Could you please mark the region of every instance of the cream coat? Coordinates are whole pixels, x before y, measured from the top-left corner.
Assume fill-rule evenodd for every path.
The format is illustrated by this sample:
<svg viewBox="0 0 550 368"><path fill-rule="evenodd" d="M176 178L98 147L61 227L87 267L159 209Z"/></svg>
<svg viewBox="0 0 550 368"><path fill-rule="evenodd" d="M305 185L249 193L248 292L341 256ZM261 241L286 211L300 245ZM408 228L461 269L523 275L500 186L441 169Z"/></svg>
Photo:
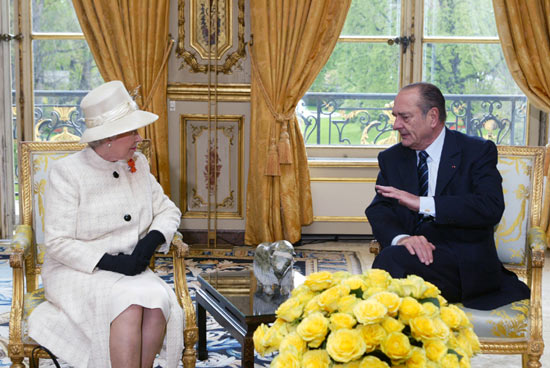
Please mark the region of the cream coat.
<svg viewBox="0 0 550 368"><path fill-rule="evenodd" d="M121 253L130 254L141 237L151 230L159 230L167 240L171 240L180 223L181 212L166 195L150 171L147 161L142 154L136 153L135 158L137 171L131 174L125 161L113 162L104 161L90 147L54 163L50 169L45 194L45 239L46 251L44 264L42 268L42 278L47 301L38 306L29 318L29 334L35 341L47 347L56 355L75 367L110 367L109 352L110 301L109 296L113 284L122 277L128 277L121 274L97 269L96 265L104 253L116 254ZM167 367L177 367L183 348L183 313L171 288L164 283L169 292L171 306L163 352L166 353ZM160 251L167 251L170 244L162 244ZM151 270L146 269L147 276L158 277Z"/></svg>

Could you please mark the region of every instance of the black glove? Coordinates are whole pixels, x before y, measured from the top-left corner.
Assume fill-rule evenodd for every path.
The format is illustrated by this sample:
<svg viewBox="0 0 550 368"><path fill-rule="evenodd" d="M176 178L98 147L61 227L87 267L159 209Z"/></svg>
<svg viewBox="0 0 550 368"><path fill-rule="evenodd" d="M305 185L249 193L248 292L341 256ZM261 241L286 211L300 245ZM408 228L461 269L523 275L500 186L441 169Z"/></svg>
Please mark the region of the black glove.
<svg viewBox="0 0 550 368"><path fill-rule="evenodd" d="M129 276L133 276L138 274L142 272L147 268L148 262L144 262L138 257L134 255L128 255L121 253L115 256L106 253L100 260L97 265L97 267L104 270L111 271L123 274Z"/></svg>
<svg viewBox="0 0 550 368"><path fill-rule="evenodd" d="M149 263L157 247L165 242L165 238L163 234L157 230L151 230L146 236L139 240L131 256L136 256L142 261Z"/></svg>

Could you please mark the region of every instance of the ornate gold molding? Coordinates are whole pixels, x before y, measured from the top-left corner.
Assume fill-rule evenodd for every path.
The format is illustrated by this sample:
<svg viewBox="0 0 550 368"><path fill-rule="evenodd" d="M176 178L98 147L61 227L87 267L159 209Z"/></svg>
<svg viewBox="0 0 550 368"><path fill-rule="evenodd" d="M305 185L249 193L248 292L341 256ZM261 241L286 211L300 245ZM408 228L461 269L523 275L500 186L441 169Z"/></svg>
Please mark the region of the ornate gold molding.
<svg viewBox="0 0 550 368"><path fill-rule="evenodd" d="M179 83L173 83L168 85L167 90L167 98L174 100L199 101L208 101L209 99L208 84L192 83L187 84ZM217 90L212 88L209 94L213 94L217 92L217 99L221 102L249 102L251 90L250 84L224 84L218 86Z"/></svg>
<svg viewBox="0 0 550 368"><path fill-rule="evenodd" d="M362 216L313 216L313 221L316 222L359 222L364 223L362 222L368 223L368 221L366 217Z"/></svg>
<svg viewBox="0 0 550 368"><path fill-rule="evenodd" d="M376 178L363 178L347 177L343 178L327 177L320 177L316 178L312 177L310 179L311 182L336 182L357 183L374 183L376 182Z"/></svg>
<svg viewBox="0 0 550 368"><path fill-rule="evenodd" d="M180 65L179 69L183 69L186 63L190 66L191 72L198 73L208 73L208 65L199 63L195 54L192 52L185 50L185 0L178 0L178 41L176 51L177 58L183 58L184 62ZM223 64L217 64L213 65L212 70L218 73L230 74L232 73L232 69L240 59L246 56L244 37L245 26L244 19L244 10L245 0L238 0L238 13L237 18L238 26L237 35L238 39L237 44L237 50L227 56ZM229 34L225 37L233 37L233 34ZM233 0L228 3L232 4ZM194 9L191 6L191 11ZM194 0L186 0L190 1Z"/></svg>

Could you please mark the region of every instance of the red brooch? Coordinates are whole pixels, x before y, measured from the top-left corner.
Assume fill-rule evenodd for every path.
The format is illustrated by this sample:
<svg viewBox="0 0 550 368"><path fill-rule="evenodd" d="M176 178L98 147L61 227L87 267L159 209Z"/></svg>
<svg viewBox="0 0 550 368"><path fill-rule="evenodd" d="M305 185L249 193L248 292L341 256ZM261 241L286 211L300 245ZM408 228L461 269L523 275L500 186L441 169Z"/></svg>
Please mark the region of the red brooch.
<svg viewBox="0 0 550 368"><path fill-rule="evenodd" d="M132 173L136 172L135 162L133 158L132 158L127 161L127 162L130 172Z"/></svg>

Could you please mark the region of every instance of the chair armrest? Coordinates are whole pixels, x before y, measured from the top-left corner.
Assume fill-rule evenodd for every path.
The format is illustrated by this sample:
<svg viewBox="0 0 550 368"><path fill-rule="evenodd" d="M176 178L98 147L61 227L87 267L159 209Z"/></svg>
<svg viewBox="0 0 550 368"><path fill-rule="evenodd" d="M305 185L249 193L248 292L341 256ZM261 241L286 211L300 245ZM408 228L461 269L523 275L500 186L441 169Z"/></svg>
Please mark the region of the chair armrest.
<svg viewBox="0 0 550 368"><path fill-rule="evenodd" d="M370 242L369 249L371 254L378 255L380 251L380 247L381 249L379 242L375 240L373 240Z"/></svg>
<svg viewBox="0 0 550 368"><path fill-rule="evenodd" d="M181 233L177 231L176 232L172 240L171 245L171 249L174 255L174 257L180 258L184 258L188 256L189 252L189 246L184 242L183 241L183 237Z"/></svg>
<svg viewBox="0 0 550 368"><path fill-rule="evenodd" d="M195 345L198 340L198 330L196 320L195 308L194 308L187 284L185 260L189 253L189 246L183 242L182 233L176 232L171 243L171 251L173 258L174 286L175 291L178 301L183 309L185 317L184 340L185 347L182 359L185 367L194 366L196 359Z"/></svg>
<svg viewBox="0 0 550 368"><path fill-rule="evenodd" d="M547 240L546 235L542 228L537 226L535 226L529 229L527 238L528 244L531 254L531 266L534 268L542 268L544 265L545 254L544 254L547 244Z"/></svg>
<svg viewBox="0 0 550 368"><path fill-rule="evenodd" d="M9 345L8 349L11 357L16 356L23 356L23 340L22 342L23 328L22 324L24 309L24 287L25 283L24 270L24 259L30 248L32 240L32 230L30 226L26 225L17 225L14 237L11 242L11 252L9 262L12 272L12 300L10 313L9 332Z"/></svg>
<svg viewBox="0 0 550 368"><path fill-rule="evenodd" d="M14 236L12 240L10 245L12 252L17 251L21 252L26 257L30 251L32 243L32 227L29 225L17 225L15 231Z"/></svg>

